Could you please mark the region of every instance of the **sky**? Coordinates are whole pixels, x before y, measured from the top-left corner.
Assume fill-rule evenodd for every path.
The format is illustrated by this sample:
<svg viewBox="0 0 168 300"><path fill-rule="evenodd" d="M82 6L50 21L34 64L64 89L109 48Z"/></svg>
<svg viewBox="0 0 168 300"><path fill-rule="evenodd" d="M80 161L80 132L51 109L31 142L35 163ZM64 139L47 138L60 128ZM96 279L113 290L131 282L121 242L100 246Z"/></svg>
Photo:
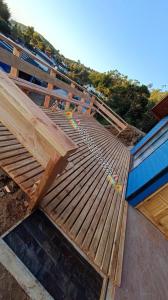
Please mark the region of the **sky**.
<svg viewBox="0 0 168 300"><path fill-rule="evenodd" d="M167 19L168 5L168 0L46 0L6 0L11 12L13 19L26 25L32 26L47 39L57 49L65 56L75 60L79 60L87 66L101 72L117 69L117 70L131 79L135 79L139 81L143 84L148 84L152 83L154 88L165 89L168 89L168 23Z"/></svg>

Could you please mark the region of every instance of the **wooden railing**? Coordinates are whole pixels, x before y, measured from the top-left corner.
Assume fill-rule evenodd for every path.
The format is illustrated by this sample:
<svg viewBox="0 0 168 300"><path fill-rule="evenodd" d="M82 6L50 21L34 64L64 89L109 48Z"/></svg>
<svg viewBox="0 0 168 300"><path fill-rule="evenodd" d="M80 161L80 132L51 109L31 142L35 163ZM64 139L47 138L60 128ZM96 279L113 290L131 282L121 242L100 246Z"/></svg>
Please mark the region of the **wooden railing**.
<svg viewBox="0 0 168 300"><path fill-rule="evenodd" d="M37 187L32 194L32 207L37 203L44 193L46 188L51 184L56 175L64 169L67 162L67 158L77 147L75 143L57 126L47 116L36 104L32 102L28 96L10 80L4 72L0 71L0 120L10 131L17 139L32 155L41 165L45 170L40 181L37 185Z"/></svg>
<svg viewBox="0 0 168 300"><path fill-rule="evenodd" d="M78 107L78 112L83 112L82 108L85 108L85 113L89 114L94 111L101 115L120 132L127 127L127 123L120 117L115 113L102 101L97 97L89 92L83 87L66 76L45 62L41 60L28 50L17 44L10 39L1 34L0 35L0 40L5 42L12 47L14 53L10 53L10 52L0 47L0 61L12 67L9 76L16 84L24 90L32 91L40 94L45 95L44 107L49 107L50 103L51 97L56 99L59 101L64 101L67 109L71 103ZM19 78L19 70L42 81L46 83L46 87L41 86ZM34 61L47 69L47 72L34 65L22 59L22 54L25 53ZM60 96L53 90L56 88L64 89L67 93L67 97ZM81 100L77 100L73 97L77 97Z"/></svg>

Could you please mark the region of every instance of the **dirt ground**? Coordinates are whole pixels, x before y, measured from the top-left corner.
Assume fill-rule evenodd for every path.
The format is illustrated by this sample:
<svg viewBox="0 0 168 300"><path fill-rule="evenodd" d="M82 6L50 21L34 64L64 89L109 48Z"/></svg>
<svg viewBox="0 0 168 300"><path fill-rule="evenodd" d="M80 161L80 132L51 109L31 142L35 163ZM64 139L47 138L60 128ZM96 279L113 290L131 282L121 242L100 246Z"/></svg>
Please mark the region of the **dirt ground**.
<svg viewBox="0 0 168 300"><path fill-rule="evenodd" d="M118 135L117 136L118 132L113 126L110 125L106 125L108 126L105 126L112 134L118 137L121 142L127 146L132 146L136 144L145 134L141 131L133 126L130 125L123 131Z"/></svg>
<svg viewBox="0 0 168 300"><path fill-rule="evenodd" d="M0 236L4 233L10 228L16 224L19 220L23 219L27 212L28 205L28 201L27 197L13 181L1 170L0 171Z"/></svg>
<svg viewBox="0 0 168 300"><path fill-rule="evenodd" d="M27 213L28 205L28 200L26 196L14 182L0 169L0 235L4 234L7 230L13 226L20 220L24 218ZM28 300L30 299L23 290L14 278L6 269L1 263L0 265L0 300Z"/></svg>

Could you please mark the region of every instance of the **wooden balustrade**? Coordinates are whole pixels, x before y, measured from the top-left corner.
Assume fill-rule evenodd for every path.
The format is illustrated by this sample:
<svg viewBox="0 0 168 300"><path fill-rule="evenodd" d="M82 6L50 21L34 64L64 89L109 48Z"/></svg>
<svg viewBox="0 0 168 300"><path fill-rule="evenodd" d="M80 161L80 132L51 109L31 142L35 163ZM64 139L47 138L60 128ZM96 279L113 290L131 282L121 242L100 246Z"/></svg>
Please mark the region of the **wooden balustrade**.
<svg viewBox="0 0 168 300"><path fill-rule="evenodd" d="M114 112L102 101L97 97L90 93L83 87L76 83L65 75L60 72L38 58L33 54L29 51L6 37L0 33L0 39L10 44L13 48L13 54L6 50L0 47L0 61L7 64L11 66L11 71L9 75L19 86L26 90L36 91L45 95L44 107L49 107L51 98L52 97L65 101L65 106L68 110L70 103L74 103L78 108L78 112L82 113L84 106L86 109L86 113L89 114L93 111L95 111L101 115L111 124L116 127L119 132L123 130L127 127L127 123L119 116ZM21 71L43 81L47 83L47 90L37 84L37 88L29 82L21 81L17 80L18 78L19 71ZM31 58L36 62L48 68L48 72L46 72L22 59L20 59L20 53L25 52ZM67 93L67 97L60 97L55 93L53 89L55 87L65 90ZM74 99L75 96L80 97L80 102ZM90 103L88 106L86 103L87 99Z"/></svg>

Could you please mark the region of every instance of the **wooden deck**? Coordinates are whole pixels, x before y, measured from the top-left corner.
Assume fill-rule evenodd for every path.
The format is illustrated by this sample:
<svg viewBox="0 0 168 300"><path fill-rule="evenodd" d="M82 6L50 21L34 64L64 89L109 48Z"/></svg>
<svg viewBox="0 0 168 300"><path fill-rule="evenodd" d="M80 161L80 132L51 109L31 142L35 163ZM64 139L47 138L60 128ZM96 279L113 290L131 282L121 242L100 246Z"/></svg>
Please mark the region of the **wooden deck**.
<svg viewBox="0 0 168 300"><path fill-rule="evenodd" d="M76 115L80 121L80 127L85 129L88 136L92 138L92 142L103 156L104 161L107 162L114 174L118 175L118 180L124 187L123 192L117 192L108 180L104 169L95 155L96 151L90 151L88 144L84 139L84 136L71 126L65 112L53 112L48 109L43 109L47 116L53 120L78 146L77 150L69 156L66 168L60 176L55 179L41 202L40 207L70 240L77 246L92 265L103 274L112 278L114 282L119 283L121 275L126 213L127 206L124 200L124 194L128 171L130 154L126 147L110 133L91 116L86 115ZM30 198L33 187L40 179L44 171L44 169L36 159L22 146L11 132L0 122L0 167L4 169Z"/></svg>
<svg viewBox="0 0 168 300"><path fill-rule="evenodd" d="M68 159L68 164L61 176L54 181L41 203L41 207L60 229L75 243L94 265L106 275L112 277L115 282L116 271L120 268L120 263L122 259L122 249L122 238L124 234L124 226L126 211L126 207L124 199L124 194L128 171L130 154L126 147L92 117L81 115L77 116L80 121L80 127L85 129L94 142L102 154L104 159L109 165L114 174L119 176L118 182L122 183L124 187L123 193L116 192L108 180L102 165L95 156L95 152L90 152L87 142L84 141L84 137L75 129L70 125L65 113L59 112L54 112L44 109L47 115L66 132L79 147ZM118 255L120 256L118 261Z"/></svg>

